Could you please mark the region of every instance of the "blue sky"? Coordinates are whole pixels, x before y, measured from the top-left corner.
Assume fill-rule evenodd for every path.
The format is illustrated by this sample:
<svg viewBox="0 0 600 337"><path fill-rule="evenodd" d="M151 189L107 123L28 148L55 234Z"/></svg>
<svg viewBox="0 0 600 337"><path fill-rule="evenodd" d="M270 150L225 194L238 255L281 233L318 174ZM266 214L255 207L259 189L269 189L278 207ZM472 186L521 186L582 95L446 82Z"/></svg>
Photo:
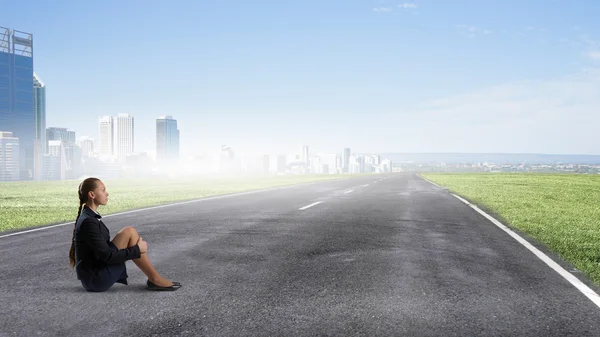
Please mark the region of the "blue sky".
<svg viewBox="0 0 600 337"><path fill-rule="evenodd" d="M169 113L179 120L183 153L211 151L226 143L239 151L270 152L297 152L304 143L319 152L338 152L346 146L358 152L478 152L600 154L596 133L600 124L600 22L594 13L600 13L600 1L572 1L556 0L500 1L468 0L459 1L309 0L299 1L200 1L11 1L3 3L0 25L34 34L35 71L47 85L47 126L67 127L78 134L97 138L97 116L129 113L136 118L136 151L154 151L155 118Z"/></svg>

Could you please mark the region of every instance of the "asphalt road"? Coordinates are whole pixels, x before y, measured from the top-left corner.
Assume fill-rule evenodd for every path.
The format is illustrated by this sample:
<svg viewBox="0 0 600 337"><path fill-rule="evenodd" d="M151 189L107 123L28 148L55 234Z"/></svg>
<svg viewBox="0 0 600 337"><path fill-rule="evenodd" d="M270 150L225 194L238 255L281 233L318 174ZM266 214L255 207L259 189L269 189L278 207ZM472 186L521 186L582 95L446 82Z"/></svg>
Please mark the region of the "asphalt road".
<svg viewBox="0 0 600 337"><path fill-rule="evenodd" d="M149 243L149 258L163 275L184 285L177 292L152 292L145 290L145 277L132 262L128 262L129 286L118 284L105 293L88 293L82 287L68 263L68 253L72 231L72 225L0 238L0 336L328 336L600 336L600 309L573 286L510 236L449 193L412 174L370 176L302 185L257 193L207 200L103 217L113 236L122 226L133 225Z"/></svg>

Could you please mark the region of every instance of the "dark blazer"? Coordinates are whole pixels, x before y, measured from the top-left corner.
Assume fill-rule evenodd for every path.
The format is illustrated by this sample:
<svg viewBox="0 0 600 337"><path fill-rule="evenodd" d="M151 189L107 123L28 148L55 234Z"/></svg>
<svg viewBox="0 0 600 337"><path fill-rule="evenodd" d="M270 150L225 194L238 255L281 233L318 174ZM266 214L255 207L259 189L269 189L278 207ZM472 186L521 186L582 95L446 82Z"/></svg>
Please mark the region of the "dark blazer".
<svg viewBox="0 0 600 337"><path fill-rule="evenodd" d="M101 220L101 216L86 206L84 205L76 224L74 237L76 264L76 268L78 279L92 275L95 269L111 264L123 263L128 260L135 259L140 257L140 250L138 245L123 249L118 249L110 240L110 234L108 229Z"/></svg>

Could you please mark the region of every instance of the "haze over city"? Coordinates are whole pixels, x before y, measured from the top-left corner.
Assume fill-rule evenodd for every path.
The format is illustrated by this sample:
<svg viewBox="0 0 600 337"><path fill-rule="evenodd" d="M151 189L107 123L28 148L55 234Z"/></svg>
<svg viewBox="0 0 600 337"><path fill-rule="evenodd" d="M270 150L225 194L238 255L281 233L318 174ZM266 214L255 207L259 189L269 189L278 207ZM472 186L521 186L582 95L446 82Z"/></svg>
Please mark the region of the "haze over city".
<svg viewBox="0 0 600 337"><path fill-rule="evenodd" d="M600 63L599 22L585 13L600 11L600 4L589 0L585 6L571 6L559 1L512 1L494 2L468 1L438 2L346 1L276 2L272 1L128 2L107 1L94 3L70 1L55 3L9 2L0 16L1 25L31 33L35 42L34 69L47 86L47 126L64 127L97 139L99 116L126 113L135 117L135 152L156 152L155 121L161 115L172 115L179 122L181 154L218 150L224 143L241 152L274 153L298 152L305 143L317 151L340 153L343 146L364 153L401 152L470 152L599 154L598 144L592 135L600 120Z"/></svg>
<svg viewBox="0 0 600 337"><path fill-rule="evenodd" d="M4 1L0 11L0 282L0 336L335 336L600 336L600 143L597 139L600 113L600 1L520 0L236 0L14 1Z"/></svg>

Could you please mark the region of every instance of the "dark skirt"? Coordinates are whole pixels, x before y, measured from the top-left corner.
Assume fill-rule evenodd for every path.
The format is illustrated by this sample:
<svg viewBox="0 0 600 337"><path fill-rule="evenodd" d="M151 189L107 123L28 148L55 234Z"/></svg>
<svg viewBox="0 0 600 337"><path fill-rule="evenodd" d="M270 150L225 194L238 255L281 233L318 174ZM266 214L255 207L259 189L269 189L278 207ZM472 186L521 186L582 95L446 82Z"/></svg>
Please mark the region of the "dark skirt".
<svg viewBox="0 0 600 337"><path fill-rule="evenodd" d="M119 283L127 285L127 279L128 277L125 262L121 263L115 264L108 264L94 269L92 274L87 277L82 277L81 280L83 286L87 291L98 292L106 291L116 283ZM109 244L114 251L119 250L111 241Z"/></svg>

